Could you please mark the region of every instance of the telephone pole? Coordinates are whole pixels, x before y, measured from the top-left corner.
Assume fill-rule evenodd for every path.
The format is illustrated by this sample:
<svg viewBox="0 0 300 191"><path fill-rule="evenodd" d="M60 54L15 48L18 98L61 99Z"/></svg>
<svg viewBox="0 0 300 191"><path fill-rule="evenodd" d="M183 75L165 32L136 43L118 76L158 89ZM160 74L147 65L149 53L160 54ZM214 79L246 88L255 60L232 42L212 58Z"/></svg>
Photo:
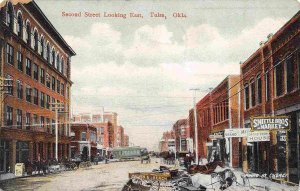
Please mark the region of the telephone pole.
<svg viewBox="0 0 300 191"><path fill-rule="evenodd" d="M58 116L59 110L64 109L63 103L60 103L57 102L53 103L49 103L51 106L53 111L54 108L55 112L55 121L56 119L55 124L55 157L58 162Z"/></svg>
<svg viewBox="0 0 300 191"><path fill-rule="evenodd" d="M196 95L197 91L201 91L200 90L199 88L191 88L193 89L189 89L194 92L193 100L194 108L194 130L195 134L194 132L195 146L195 154L196 156L195 161L197 165L199 160L198 157L199 157L198 154L198 133L197 118L196 103Z"/></svg>

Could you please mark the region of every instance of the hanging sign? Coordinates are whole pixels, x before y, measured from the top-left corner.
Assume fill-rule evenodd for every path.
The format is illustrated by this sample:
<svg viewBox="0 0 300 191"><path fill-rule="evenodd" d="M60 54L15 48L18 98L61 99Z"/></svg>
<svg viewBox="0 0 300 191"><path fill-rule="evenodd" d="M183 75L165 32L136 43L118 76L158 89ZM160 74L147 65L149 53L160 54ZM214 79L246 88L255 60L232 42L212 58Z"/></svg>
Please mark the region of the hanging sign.
<svg viewBox="0 0 300 191"><path fill-rule="evenodd" d="M247 137L248 131L249 133L251 129L249 128L235 128L233 129L225 129L224 133L224 137L226 138L239 137Z"/></svg>
<svg viewBox="0 0 300 191"><path fill-rule="evenodd" d="M224 137L224 131L218 131L220 132L216 132L209 135L209 138L212 139L223 139Z"/></svg>
<svg viewBox="0 0 300 191"><path fill-rule="evenodd" d="M259 142L270 141L270 132L268 131L256 131L252 132L249 132L247 138L247 142Z"/></svg>
<svg viewBox="0 0 300 191"><path fill-rule="evenodd" d="M275 116L273 117L255 117L251 118L251 127L252 131L265 130L270 130L268 131L275 130L275 131L282 130L289 130L290 128L290 120L288 116Z"/></svg>

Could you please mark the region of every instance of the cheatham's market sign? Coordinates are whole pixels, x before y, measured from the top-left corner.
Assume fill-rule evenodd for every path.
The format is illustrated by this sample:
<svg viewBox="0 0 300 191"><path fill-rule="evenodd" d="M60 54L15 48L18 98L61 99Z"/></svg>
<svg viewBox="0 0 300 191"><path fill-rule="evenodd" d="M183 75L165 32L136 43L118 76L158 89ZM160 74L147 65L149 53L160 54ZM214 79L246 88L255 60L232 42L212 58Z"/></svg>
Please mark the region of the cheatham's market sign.
<svg viewBox="0 0 300 191"><path fill-rule="evenodd" d="M251 120L251 130L253 131L264 130L268 130L270 131L275 130L273 131L280 130L290 130L290 118L287 116L276 116L272 117L252 117Z"/></svg>

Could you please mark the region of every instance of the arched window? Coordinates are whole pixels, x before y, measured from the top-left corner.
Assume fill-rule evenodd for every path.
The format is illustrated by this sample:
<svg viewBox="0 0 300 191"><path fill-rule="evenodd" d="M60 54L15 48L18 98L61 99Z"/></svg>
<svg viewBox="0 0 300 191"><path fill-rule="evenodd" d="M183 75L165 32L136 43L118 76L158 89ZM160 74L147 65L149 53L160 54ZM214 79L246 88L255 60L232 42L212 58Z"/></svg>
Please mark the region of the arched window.
<svg viewBox="0 0 300 191"><path fill-rule="evenodd" d="M36 30L34 32L34 50L37 51L38 51L38 41L39 43L38 38L38 34Z"/></svg>
<svg viewBox="0 0 300 191"><path fill-rule="evenodd" d="M50 46L48 42L47 45L46 51L47 51L46 55L46 59L49 64L50 62L50 53L51 55Z"/></svg>
<svg viewBox="0 0 300 191"><path fill-rule="evenodd" d="M40 43L41 48L41 52L40 52L42 57L44 58L44 39L42 36Z"/></svg>
<svg viewBox="0 0 300 191"><path fill-rule="evenodd" d="M64 73L64 62L63 58L61 58L61 62L60 71L63 75Z"/></svg>
<svg viewBox="0 0 300 191"><path fill-rule="evenodd" d="M255 106L256 104L256 96L255 91L256 93L255 88L255 86L254 79L251 79L250 82L250 91L251 103L251 107Z"/></svg>
<svg viewBox="0 0 300 191"><path fill-rule="evenodd" d="M31 29L30 24L28 21L26 24L26 42L29 46L31 42Z"/></svg>
<svg viewBox="0 0 300 191"><path fill-rule="evenodd" d="M6 20L7 24L12 31L13 29L13 24L14 20L13 7L11 3L9 2L8 1L7 7L7 11Z"/></svg>
<svg viewBox="0 0 300 191"><path fill-rule="evenodd" d="M60 66L60 61L58 53L57 55L55 68L58 70L59 70Z"/></svg>
<svg viewBox="0 0 300 191"><path fill-rule="evenodd" d="M55 52L53 48L52 53L52 65L55 66Z"/></svg>
<svg viewBox="0 0 300 191"><path fill-rule="evenodd" d="M244 98L245 110L249 109L249 99L250 101L249 96L249 86L246 82L246 84L244 84Z"/></svg>
<svg viewBox="0 0 300 191"><path fill-rule="evenodd" d="M262 81L260 73L256 78L256 90L257 102L259 105L262 101Z"/></svg>
<svg viewBox="0 0 300 191"><path fill-rule="evenodd" d="M21 13L19 11L17 19L18 20L17 23L17 34L21 39L23 35L23 21Z"/></svg>

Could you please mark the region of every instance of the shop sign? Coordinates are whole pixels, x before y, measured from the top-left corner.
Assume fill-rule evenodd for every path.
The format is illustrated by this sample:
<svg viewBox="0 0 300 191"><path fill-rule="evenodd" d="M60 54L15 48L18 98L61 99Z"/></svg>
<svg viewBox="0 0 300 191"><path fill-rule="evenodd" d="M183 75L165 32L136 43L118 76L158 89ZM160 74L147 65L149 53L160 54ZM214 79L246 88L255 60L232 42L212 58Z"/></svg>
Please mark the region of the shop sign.
<svg viewBox="0 0 300 191"><path fill-rule="evenodd" d="M221 132L216 132L209 135L209 138L212 139L223 139L224 137L224 131L219 131Z"/></svg>
<svg viewBox="0 0 300 191"><path fill-rule="evenodd" d="M250 142L259 142L270 141L270 135L269 131L255 131L253 132L249 132L247 137L247 141Z"/></svg>
<svg viewBox="0 0 300 191"><path fill-rule="evenodd" d="M213 142L208 142L207 141L206 146L213 146Z"/></svg>
<svg viewBox="0 0 300 191"><path fill-rule="evenodd" d="M285 142L286 140L286 135L281 135L279 139L279 141L281 141Z"/></svg>
<svg viewBox="0 0 300 191"><path fill-rule="evenodd" d="M225 129L224 133L224 137L226 138L239 137L247 137L248 131L249 133L251 129L249 128L237 128L235 129Z"/></svg>
<svg viewBox="0 0 300 191"><path fill-rule="evenodd" d="M251 118L251 129L255 131L258 130L289 130L290 128L290 120L288 116L277 116L273 117L255 117Z"/></svg>

